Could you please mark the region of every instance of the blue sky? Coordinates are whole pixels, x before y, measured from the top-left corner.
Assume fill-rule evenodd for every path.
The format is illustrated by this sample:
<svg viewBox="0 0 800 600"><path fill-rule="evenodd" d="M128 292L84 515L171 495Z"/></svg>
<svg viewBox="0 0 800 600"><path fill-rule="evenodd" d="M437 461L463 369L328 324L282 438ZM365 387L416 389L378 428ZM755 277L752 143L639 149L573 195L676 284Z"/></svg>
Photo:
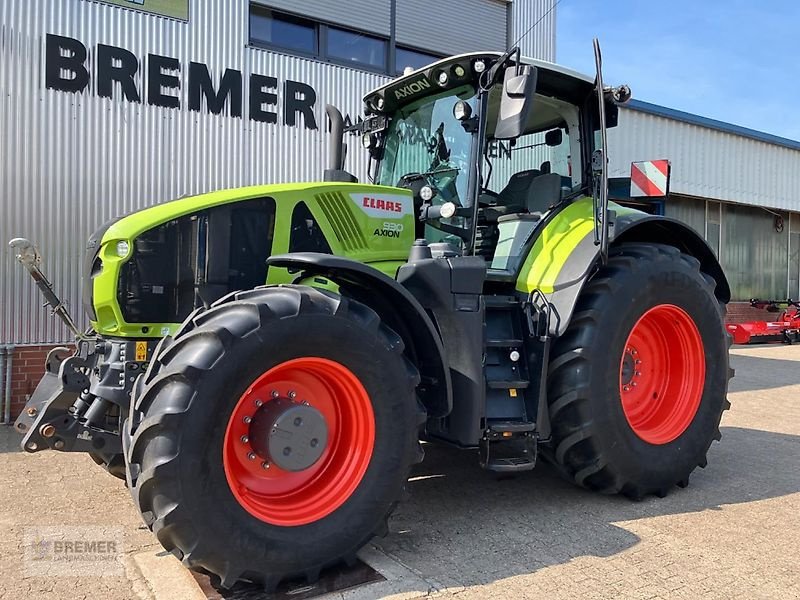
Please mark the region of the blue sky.
<svg viewBox="0 0 800 600"><path fill-rule="evenodd" d="M591 38L600 37L603 54L605 81L610 84L629 83L635 98L793 139L800 140L800 3L796 0L670 0L659 2L643 0L562 0L557 7L557 63L591 74L594 70Z"/></svg>

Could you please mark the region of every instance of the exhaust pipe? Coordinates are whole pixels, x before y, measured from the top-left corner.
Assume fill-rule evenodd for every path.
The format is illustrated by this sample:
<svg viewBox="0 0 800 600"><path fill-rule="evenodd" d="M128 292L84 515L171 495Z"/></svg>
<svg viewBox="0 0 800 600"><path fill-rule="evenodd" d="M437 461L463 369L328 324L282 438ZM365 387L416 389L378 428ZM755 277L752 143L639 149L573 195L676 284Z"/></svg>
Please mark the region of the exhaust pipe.
<svg viewBox="0 0 800 600"><path fill-rule="evenodd" d="M331 123L329 147L329 168L325 170L323 180L327 182L347 182L354 183L358 180L352 175L344 170L344 153L345 149L344 140L344 121L341 113L334 105L326 104L326 113Z"/></svg>
<svg viewBox="0 0 800 600"><path fill-rule="evenodd" d="M10 424L11 394L13 352L15 347L9 344L6 348L6 368L5 391L4 422L6 424Z"/></svg>
<svg viewBox="0 0 800 600"><path fill-rule="evenodd" d="M343 149L344 123L342 114L334 105L326 104L326 112L331 124L329 146L329 159L330 163L329 170L334 171L339 171L343 169Z"/></svg>

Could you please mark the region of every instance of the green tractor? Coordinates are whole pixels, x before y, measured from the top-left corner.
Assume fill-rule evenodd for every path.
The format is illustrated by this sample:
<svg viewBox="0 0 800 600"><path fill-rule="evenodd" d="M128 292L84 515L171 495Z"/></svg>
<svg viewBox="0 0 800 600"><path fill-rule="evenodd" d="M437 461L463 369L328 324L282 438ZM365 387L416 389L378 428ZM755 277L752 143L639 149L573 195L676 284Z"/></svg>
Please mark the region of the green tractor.
<svg viewBox="0 0 800 600"><path fill-rule="evenodd" d="M83 294L91 329L77 330L39 268L37 252L25 239L11 242L53 307L76 332L77 350L55 349L47 359L45 375L16 424L26 452L50 450L86 452L125 481L146 524L186 566L216 575L224 587L244 578L273 589L283 578L317 578L322 568L353 559L362 546L382 531L404 490L411 467L423 459L421 440L473 450L483 469L506 474L532 470L541 456L576 483L591 490L637 498L684 486L719 434L729 378L728 337L722 322L730 291L720 265L704 240L682 223L608 202L606 136L630 90L603 86L597 45L597 76L589 78L555 65L521 58L518 52L460 54L398 78L365 96L365 119L357 127L370 158L370 185L344 172L342 115L331 106L332 163L322 182L261 186L214 192L154 206L106 223L88 240Z"/></svg>

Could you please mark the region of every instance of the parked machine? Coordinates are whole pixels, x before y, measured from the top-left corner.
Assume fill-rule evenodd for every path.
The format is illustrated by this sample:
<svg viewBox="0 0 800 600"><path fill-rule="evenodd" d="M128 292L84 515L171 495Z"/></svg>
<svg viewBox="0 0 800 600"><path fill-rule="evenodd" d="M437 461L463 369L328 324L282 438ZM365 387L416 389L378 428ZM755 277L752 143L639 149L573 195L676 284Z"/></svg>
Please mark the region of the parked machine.
<svg viewBox="0 0 800 600"><path fill-rule="evenodd" d="M784 301L751 299L750 303L752 307L763 309L773 313L780 312L779 316L773 321L760 320L741 323L733 323L725 326L732 337L734 344L754 344L779 342L792 344L800 341L800 303L789 299ZM781 311L781 306L786 306L785 310Z"/></svg>
<svg viewBox="0 0 800 600"><path fill-rule="evenodd" d="M25 450L85 451L126 481L143 519L164 546L190 567L215 574L226 587L243 578L272 588L285 578L316 578L323 567L351 559L372 536L386 531L388 518L403 493L411 466L424 459L420 439L471 449L484 469L508 474L528 471L543 457L575 483L603 493L620 493L635 499L685 486L719 434L730 371L723 315L730 295L723 271L705 241L683 223L608 203L606 129L616 124L618 105L631 95L627 87L605 88L596 44L597 74L593 79L549 63L520 58L518 51L455 55L392 81L367 95L361 139L370 156L373 184L359 183L342 169L342 117L332 106L332 163L323 182L250 187L211 193L153 206L104 224L87 242L83 299L92 328L77 336L77 351L54 350L47 359L47 372L16 424ZM30 244L16 240L20 259L32 268L38 257Z"/></svg>

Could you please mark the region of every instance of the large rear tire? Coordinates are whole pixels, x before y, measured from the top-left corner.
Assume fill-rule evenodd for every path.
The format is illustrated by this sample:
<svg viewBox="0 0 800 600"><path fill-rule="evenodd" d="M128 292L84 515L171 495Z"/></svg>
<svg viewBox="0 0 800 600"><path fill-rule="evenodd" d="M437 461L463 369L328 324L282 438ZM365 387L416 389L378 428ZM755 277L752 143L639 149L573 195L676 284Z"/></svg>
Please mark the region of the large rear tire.
<svg viewBox="0 0 800 600"><path fill-rule="evenodd" d="M302 577L315 581L320 570L341 560L349 561L372 536L385 532L388 517L403 492L411 465L423 458L417 432L424 415L414 395L420 376L403 354L403 342L369 307L332 293L301 286L279 286L237 293L190 317L172 341L166 339L137 388L125 440L130 489L141 515L166 549L176 554L187 566L215 574L226 588L241 579L257 582L272 590L282 579Z"/></svg>
<svg viewBox="0 0 800 600"><path fill-rule="evenodd" d="M621 493L636 499L648 494L663 496L676 484L684 487L695 467L706 465L706 454L713 440L720 440L719 424L723 411L730 406L726 398L728 381L732 373L728 364L729 337L723 323L725 307L714 295L715 281L700 271L699 261L670 246L651 244L623 244L611 249L608 263L592 278L581 295L567 331L555 343L549 368L548 397L552 427L552 446L549 456L566 476L585 487L606 493Z"/></svg>

